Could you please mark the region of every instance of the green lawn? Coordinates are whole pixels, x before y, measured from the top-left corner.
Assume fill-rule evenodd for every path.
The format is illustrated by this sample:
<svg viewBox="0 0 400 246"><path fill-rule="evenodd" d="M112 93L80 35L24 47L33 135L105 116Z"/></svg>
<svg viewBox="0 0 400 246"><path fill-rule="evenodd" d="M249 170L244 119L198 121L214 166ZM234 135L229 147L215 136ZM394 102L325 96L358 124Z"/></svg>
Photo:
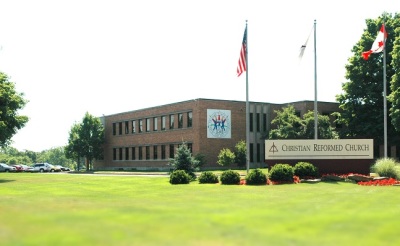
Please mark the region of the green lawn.
<svg viewBox="0 0 400 246"><path fill-rule="evenodd" d="M400 207L400 187L395 186L377 187L369 187L343 182L336 183L296 184L261 186L248 186L192 183L188 185L170 185L168 177L106 176L98 175L22 173L0 173L0 245L121 245L303 245L400 245L399 229Z"/></svg>

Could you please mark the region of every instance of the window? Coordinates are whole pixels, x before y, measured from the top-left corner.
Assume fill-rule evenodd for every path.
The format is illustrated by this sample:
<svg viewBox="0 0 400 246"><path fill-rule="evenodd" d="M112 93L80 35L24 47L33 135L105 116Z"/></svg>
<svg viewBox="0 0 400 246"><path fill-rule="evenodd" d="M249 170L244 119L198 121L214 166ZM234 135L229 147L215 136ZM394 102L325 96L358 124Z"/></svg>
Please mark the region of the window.
<svg viewBox="0 0 400 246"><path fill-rule="evenodd" d="M183 114L182 113L178 113L178 128L182 128L183 126Z"/></svg>
<svg viewBox="0 0 400 246"><path fill-rule="evenodd" d="M112 128L113 126L112 132L113 130L113 135L116 135L116 123L113 123Z"/></svg>
<svg viewBox="0 0 400 246"><path fill-rule="evenodd" d="M145 148L146 152L146 160L149 160L150 158L150 146L146 146Z"/></svg>
<svg viewBox="0 0 400 246"><path fill-rule="evenodd" d="M143 131L143 121L141 118L139 121L139 133L142 133Z"/></svg>
<svg viewBox="0 0 400 246"><path fill-rule="evenodd" d="M119 135L122 135L122 122L119 122L119 130L118 128L119 132Z"/></svg>
<svg viewBox="0 0 400 246"><path fill-rule="evenodd" d="M174 115L169 115L170 125L170 129L174 129Z"/></svg>
<svg viewBox="0 0 400 246"><path fill-rule="evenodd" d="M256 128L257 132L260 132L260 113L257 113L256 116Z"/></svg>
<svg viewBox="0 0 400 246"><path fill-rule="evenodd" d="M166 116L161 116L161 130L166 130Z"/></svg>
<svg viewBox="0 0 400 246"><path fill-rule="evenodd" d="M158 155L157 148L158 150L157 146L153 146L153 158L154 160L158 159Z"/></svg>
<svg viewBox="0 0 400 246"><path fill-rule="evenodd" d="M260 162L261 158L260 159L261 152L260 154L261 150L261 146L258 142L257 145L257 154L256 152L257 156L256 159L257 157L257 162Z"/></svg>
<svg viewBox="0 0 400 246"><path fill-rule="evenodd" d="M135 147L132 147L131 150L132 153L131 154L132 160L135 160L136 158Z"/></svg>
<svg viewBox="0 0 400 246"><path fill-rule="evenodd" d="M250 113L249 116L250 131L251 133L253 130L253 113Z"/></svg>
<svg viewBox="0 0 400 246"><path fill-rule="evenodd" d="M165 145L161 145L161 159L164 159L162 160L166 159L166 146Z"/></svg>
<svg viewBox="0 0 400 246"><path fill-rule="evenodd" d="M169 156L170 158L174 158L174 146L172 143L169 147Z"/></svg>
<svg viewBox="0 0 400 246"><path fill-rule="evenodd" d="M116 160L117 158L116 154L117 152L116 148L113 148L113 160Z"/></svg>
<svg viewBox="0 0 400 246"><path fill-rule="evenodd" d="M150 132L150 118L146 118L146 132Z"/></svg>
<svg viewBox="0 0 400 246"><path fill-rule="evenodd" d="M192 143L188 143L187 146L190 152L191 154L192 152Z"/></svg>
<svg viewBox="0 0 400 246"><path fill-rule="evenodd" d="M129 134L129 122L127 121L125 121L125 134Z"/></svg>
<svg viewBox="0 0 400 246"><path fill-rule="evenodd" d="M139 151L138 155L139 153L139 160L142 160L143 158L142 151L142 147L140 146L138 150Z"/></svg>
<svg viewBox="0 0 400 246"><path fill-rule="evenodd" d="M127 146L125 149L125 160L129 160L129 149Z"/></svg>
<svg viewBox="0 0 400 246"><path fill-rule="evenodd" d="M155 117L153 119L153 131L157 131L158 129L158 119L159 118Z"/></svg>
<svg viewBox="0 0 400 246"><path fill-rule="evenodd" d="M132 120L132 133L136 133L136 121L134 120Z"/></svg>
<svg viewBox="0 0 400 246"><path fill-rule="evenodd" d="M263 131L266 132L267 130L267 118L266 114L263 114Z"/></svg>
<svg viewBox="0 0 400 246"><path fill-rule="evenodd" d="M188 112L187 115L187 127L192 127L192 112Z"/></svg>
<svg viewBox="0 0 400 246"><path fill-rule="evenodd" d="M123 148L119 148L119 160L123 160Z"/></svg>
<svg viewBox="0 0 400 246"><path fill-rule="evenodd" d="M253 152L253 143L250 143L250 147L249 145L250 151L249 150L250 154L249 152L250 157L250 162L252 163L254 161L253 154L254 150Z"/></svg>

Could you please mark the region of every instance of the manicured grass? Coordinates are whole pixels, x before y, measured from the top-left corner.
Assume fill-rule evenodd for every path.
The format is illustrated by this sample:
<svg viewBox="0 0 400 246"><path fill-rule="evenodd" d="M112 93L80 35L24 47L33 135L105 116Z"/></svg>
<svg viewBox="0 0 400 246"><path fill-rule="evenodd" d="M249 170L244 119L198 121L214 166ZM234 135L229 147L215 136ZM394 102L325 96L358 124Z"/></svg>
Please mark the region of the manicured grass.
<svg viewBox="0 0 400 246"><path fill-rule="evenodd" d="M363 186L342 182L337 183L297 184L257 186L207 184L192 183L188 185L170 185L168 177L107 176L99 175L20 173L0 173L0 245L208 245L380 245L400 245L398 221L400 214L400 187L390 186L379 187Z"/></svg>

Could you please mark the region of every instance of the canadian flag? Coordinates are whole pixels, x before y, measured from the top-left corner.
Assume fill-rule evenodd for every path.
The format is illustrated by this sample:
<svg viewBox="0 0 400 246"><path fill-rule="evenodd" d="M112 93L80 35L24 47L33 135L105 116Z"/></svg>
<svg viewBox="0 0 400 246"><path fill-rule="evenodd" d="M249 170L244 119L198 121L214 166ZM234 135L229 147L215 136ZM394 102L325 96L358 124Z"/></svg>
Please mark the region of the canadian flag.
<svg viewBox="0 0 400 246"><path fill-rule="evenodd" d="M383 23L382 26L370 50L365 52L362 52L362 57L363 55L364 60L368 60L370 54L374 53L378 53L383 51L387 37L387 34Z"/></svg>

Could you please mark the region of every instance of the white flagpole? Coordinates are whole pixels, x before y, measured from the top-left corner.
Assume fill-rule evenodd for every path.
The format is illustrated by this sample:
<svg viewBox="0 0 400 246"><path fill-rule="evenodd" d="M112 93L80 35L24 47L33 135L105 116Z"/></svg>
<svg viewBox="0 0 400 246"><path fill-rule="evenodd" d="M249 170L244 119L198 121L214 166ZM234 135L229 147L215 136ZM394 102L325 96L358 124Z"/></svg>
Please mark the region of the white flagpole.
<svg viewBox="0 0 400 246"><path fill-rule="evenodd" d="M249 173L250 163L250 154L249 156L250 150L250 138L249 134L250 130L250 122L249 115L250 117L249 108L249 94L248 75L248 30L247 19L246 21L246 48L245 52L246 66L246 167L247 173Z"/></svg>
<svg viewBox="0 0 400 246"><path fill-rule="evenodd" d="M316 20L314 20L314 85L315 89L314 94L315 92L314 107L314 138L317 139L318 139L318 120L317 101L317 64L316 45Z"/></svg>
<svg viewBox="0 0 400 246"><path fill-rule="evenodd" d="M386 77L386 36L385 38L386 28L384 24L384 36L383 41L384 39L383 56L383 83L384 93L383 91L384 97L384 157L386 158L388 157L387 152L387 100Z"/></svg>

